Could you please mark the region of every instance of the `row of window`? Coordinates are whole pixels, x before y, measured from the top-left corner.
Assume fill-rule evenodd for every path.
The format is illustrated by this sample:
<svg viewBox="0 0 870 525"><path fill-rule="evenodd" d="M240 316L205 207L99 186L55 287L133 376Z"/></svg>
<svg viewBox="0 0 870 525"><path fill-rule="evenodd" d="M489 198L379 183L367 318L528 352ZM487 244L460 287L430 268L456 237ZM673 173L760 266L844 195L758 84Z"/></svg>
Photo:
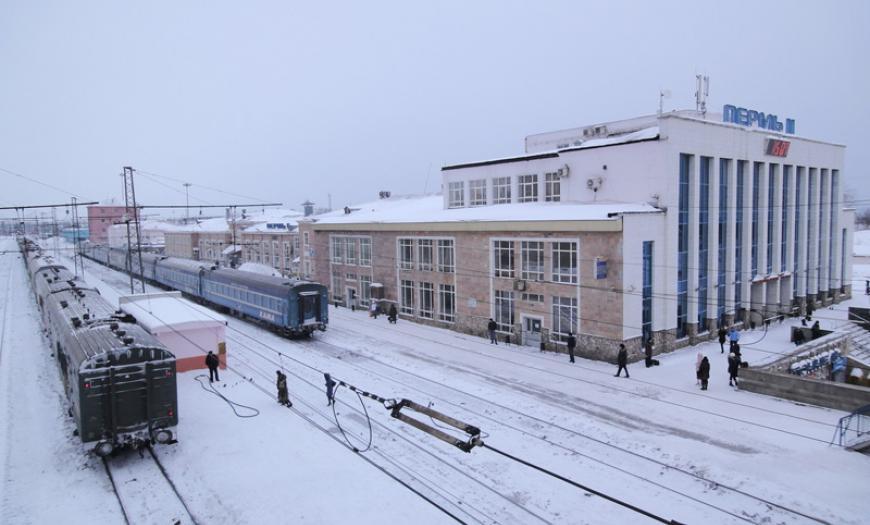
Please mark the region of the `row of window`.
<svg viewBox="0 0 870 525"><path fill-rule="evenodd" d="M537 281L544 281L546 277L544 254L548 244L551 263L550 279L552 282L567 283L578 283L578 243L574 241L562 241L554 242L532 241L495 240L492 242L493 264L493 277L515 278L517 273L515 256L517 244L520 250L520 278L524 280Z"/></svg>
<svg viewBox="0 0 870 525"><path fill-rule="evenodd" d="M277 268L282 268L281 262L283 258L283 268L290 269L294 253L298 250L298 245L293 250L290 243L286 241L280 244L276 241L269 242L264 240L263 242L246 246L245 253L245 261L265 264Z"/></svg>
<svg viewBox="0 0 870 525"><path fill-rule="evenodd" d="M272 296L248 290L229 284L207 281L205 284L206 291L212 294L216 295L255 307L272 311L276 313L283 313L286 308L286 301L276 298Z"/></svg>
<svg viewBox="0 0 870 525"><path fill-rule="evenodd" d="M437 320L447 322L455 322L456 296L454 284L437 284L437 305L436 301L436 289L432 282L417 282L409 280L401 280L400 287L400 309L401 313L425 319L436 319L437 311Z"/></svg>
<svg viewBox="0 0 870 525"><path fill-rule="evenodd" d="M550 341L564 342L570 333L576 334L578 326L578 297L566 297L552 296L551 301L552 323L550 334ZM497 331L505 333L513 333L515 321L515 295L513 291L505 290L494 290L494 315L493 319L497 325Z"/></svg>
<svg viewBox="0 0 870 525"><path fill-rule="evenodd" d="M455 270L455 252L453 239L413 238L398 238L398 245L399 256L398 260L399 268L405 270L437 271L452 274Z"/></svg>
<svg viewBox="0 0 870 525"><path fill-rule="evenodd" d="M371 237L341 236L330 236L330 250L332 262L340 264L366 266L371 266L372 262L372 242Z"/></svg>
<svg viewBox="0 0 870 525"><path fill-rule="evenodd" d="M489 204L506 204L514 202L513 195L513 179L509 176L488 179L479 179L468 181L466 198L466 185L465 181L448 182L448 208L464 208L467 201L469 207L485 206ZM539 174L524 174L517 177L517 193L515 202L522 203L540 201ZM543 184L543 202L558 202L561 198L561 183L559 174L556 172L544 173Z"/></svg>
<svg viewBox="0 0 870 525"><path fill-rule="evenodd" d="M163 268L165 269L158 270L161 274L161 278L169 280L173 282L183 284L195 288L198 286L198 276L192 275L185 272Z"/></svg>

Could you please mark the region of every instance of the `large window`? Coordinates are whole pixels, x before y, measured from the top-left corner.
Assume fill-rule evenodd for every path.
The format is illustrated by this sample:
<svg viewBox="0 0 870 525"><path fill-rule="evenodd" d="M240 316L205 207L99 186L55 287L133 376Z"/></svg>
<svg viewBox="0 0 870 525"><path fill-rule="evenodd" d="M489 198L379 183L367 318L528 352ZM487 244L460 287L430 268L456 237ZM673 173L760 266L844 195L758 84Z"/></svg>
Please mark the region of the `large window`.
<svg viewBox="0 0 870 525"><path fill-rule="evenodd" d="M454 285L444 284L439 284L439 320L447 322L453 322L455 319L455 289Z"/></svg>
<svg viewBox="0 0 870 525"><path fill-rule="evenodd" d="M540 281L544 281L544 243L539 241L521 241L521 259L522 263L521 278L525 280Z"/></svg>
<svg viewBox="0 0 870 525"><path fill-rule="evenodd" d="M428 282L420 282L419 287L420 304L419 315L423 318L432 319L434 314L434 291L433 284Z"/></svg>
<svg viewBox="0 0 870 525"><path fill-rule="evenodd" d="M357 265L357 250L356 239L351 237L345 237L346 257L346 263L348 264Z"/></svg>
<svg viewBox="0 0 870 525"><path fill-rule="evenodd" d="M644 241L642 247L643 260L642 277L643 281L642 286L642 342L649 341L652 336L652 304L653 282L653 241Z"/></svg>
<svg viewBox="0 0 870 525"><path fill-rule="evenodd" d="M710 190L709 183L712 161L710 157L700 157L699 196L698 260L698 331L703 332L707 330L706 318L707 314L708 284L709 252L709 202Z"/></svg>
<svg viewBox="0 0 870 525"><path fill-rule="evenodd" d="M739 312L742 306L743 257L744 225L744 198L745 186L744 182L746 161L738 161L736 167L736 185L735 228L735 278L734 297L735 309Z"/></svg>
<svg viewBox="0 0 870 525"><path fill-rule="evenodd" d="M331 237L330 239L332 262L337 263L343 263L343 252L344 246L343 242L339 242L341 239L337 237Z"/></svg>
<svg viewBox="0 0 870 525"><path fill-rule="evenodd" d="M415 309L415 303L414 299L415 293L415 289L414 282L409 280L401 280L401 302L400 309L403 314L414 315Z"/></svg>
<svg viewBox="0 0 870 525"><path fill-rule="evenodd" d="M552 245L552 281L564 283L578 283L577 266L577 245L573 242L554 242Z"/></svg>
<svg viewBox="0 0 870 525"><path fill-rule="evenodd" d="M545 173L545 201L550 202L556 202L560 201L560 177L557 172Z"/></svg>
<svg viewBox="0 0 870 525"><path fill-rule="evenodd" d="M767 235L766 252L767 256L766 265L766 272L769 276L773 271L774 225L775 184L776 170L776 165L769 163L767 190L768 194L767 205L768 210L767 217Z"/></svg>
<svg viewBox="0 0 870 525"><path fill-rule="evenodd" d="M464 182L460 181L448 182L448 208L455 208L464 207Z"/></svg>
<svg viewBox="0 0 870 525"><path fill-rule="evenodd" d="M418 242L418 266L420 270L427 271L431 271L433 268L433 241L430 239L420 239Z"/></svg>
<svg viewBox="0 0 870 525"><path fill-rule="evenodd" d="M360 253L359 264L362 266L371 266L372 256L372 242L371 238L366 237L360 239Z"/></svg>
<svg viewBox="0 0 870 525"><path fill-rule="evenodd" d="M455 269L454 246L454 242L452 239L446 240L442 239L437 241L438 253L438 271L441 272L452 273Z"/></svg>
<svg viewBox="0 0 870 525"><path fill-rule="evenodd" d="M340 274L334 272L331 276L331 284L332 290L331 290L334 301L343 301L344 299L342 291L342 280Z"/></svg>
<svg viewBox="0 0 870 525"><path fill-rule="evenodd" d="M360 303L364 306L369 306L371 299L371 286L372 280L370 276L360 275L359 278L359 285L361 293L361 298Z"/></svg>
<svg viewBox="0 0 870 525"><path fill-rule="evenodd" d="M511 177L498 177L492 179L493 185L493 204L505 204L511 202Z"/></svg>
<svg viewBox="0 0 870 525"><path fill-rule="evenodd" d="M493 261L494 277L503 277L512 278L515 276L514 245L513 241L493 241L493 253L494 257Z"/></svg>
<svg viewBox="0 0 870 525"><path fill-rule="evenodd" d="M511 333L513 329L514 319L514 295L512 291L495 290L494 313L498 331L503 332Z"/></svg>
<svg viewBox="0 0 870 525"><path fill-rule="evenodd" d="M400 268L404 270L413 270L414 266L414 240L404 238L399 240Z"/></svg>
<svg viewBox="0 0 870 525"><path fill-rule="evenodd" d="M818 196L816 191L817 183L817 168L809 168L808 175L807 226L806 263L805 265L806 295L811 295L810 280L810 276L811 272L815 271L811 263L813 260L812 254L813 250L812 240L816 233L820 225L813 219L818 203Z"/></svg>
<svg viewBox="0 0 870 525"><path fill-rule="evenodd" d="M752 183L751 242L751 277L758 276L758 260L759 220L760 190L761 172L763 164L756 161L754 165Z"/></svg>
<svg viewBox="0 0 870 525"><path fill-rule="evenodd" d="M787 265L787 250L788 228L788 214L789 216L788 200L792 167L790 166L783 166L782 180L781 219L781 230L780 271L785 273Z"/></svg>
<svg viewBox="0 0 870 525"><path fill-rule="evenodd" d="M469 206L484 206L487 204L486 185L486 179L480 180L473 180L469 182L469 191L470 195L469 202Z"/></svg>
<svg viewBox="0 0 870 525"><path fill-rule="evenodd" d="M537 174L532 174L528 175L521 175L518 179L518 202L522 203L527 202L537 202L538 198L538 178Z"/></svg>
<svg viewBox="0 0 870 525"><path fill-rule="evenodd" d="M303 245L306 250L309 248L310 244L310 238L309 233L310 232L307 231L303 232Z"/></svg>
<svg viewBox="0 0 870 525"><path fill-rule="evenodd" d="M566 341L569 332L576 334L577 328L577 297L552 297L552 324L551 339L557 341Z"/></svg>
<svg viewBox="0 0 870 525"><path fill-rule="evenodd" d="M692 162L692 156L687 154L680 154L679 169L678 225L677 296L677 319L676 334L677 338L684 338L687 334L688 282L689 214L689 179Z"/></svg>
<svg viewBox="0 0 870 525"><path fill-rule="evenodd" d="M799 271L799 245L802 231L801 228L801 215L803 206L802 193L802 187L804 175L804 167L797 167L795 171L795 210L794 237L793 279L792 277L794 295L797 296L798 286L798 280L801 275Z"/></svg>
<svg viewBox="0 0 870 525"><path fill-rule="evenodd" d="M725 317L726 279L726 269L728 225L729 214L728 205L728 186L731 164L730 159L720 159L719 180L719 201L717 259L718 263L717 280L717 310L716 314L717 322L717 327L725 327L724 321Z"/></svg>

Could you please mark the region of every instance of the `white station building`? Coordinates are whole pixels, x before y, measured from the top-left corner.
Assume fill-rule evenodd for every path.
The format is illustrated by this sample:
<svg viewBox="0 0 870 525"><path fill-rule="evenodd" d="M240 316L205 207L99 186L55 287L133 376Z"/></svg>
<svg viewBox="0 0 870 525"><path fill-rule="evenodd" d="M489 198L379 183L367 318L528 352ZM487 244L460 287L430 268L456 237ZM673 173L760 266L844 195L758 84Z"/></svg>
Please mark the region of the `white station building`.
<svg viewBox="0 0 870 525"><path fill-rule="evenodd" d="M563 344L567 331L572 331L591 357L610 357L621 341L636 349L650 337L662 351L712 336L720 325L759 323L772 316L801 312L808 305L826 305L851 296L851 269L848 254L854 223L853 211L843 209L842 183L845 146L797 136L793 120L727 105L721 113L685 110L527 136L524 155L443 166L440 209L429 209L422 198L415 214L393 214L388 202L355 206L302 225L306 274L331 285L336 300L356 295L357 282L388 283L383 298L399 303L401 314L423 322L445 322L462 331L482 334L488 317L496 319L500 331L537 344L536 329L550 346ZM442 247L449 263L446 276L438 274ZM361 286L358 297L368 298L368 290ZM367 267L356 254L367 253ZM401 205L413 210L413 201Z"/></svg>

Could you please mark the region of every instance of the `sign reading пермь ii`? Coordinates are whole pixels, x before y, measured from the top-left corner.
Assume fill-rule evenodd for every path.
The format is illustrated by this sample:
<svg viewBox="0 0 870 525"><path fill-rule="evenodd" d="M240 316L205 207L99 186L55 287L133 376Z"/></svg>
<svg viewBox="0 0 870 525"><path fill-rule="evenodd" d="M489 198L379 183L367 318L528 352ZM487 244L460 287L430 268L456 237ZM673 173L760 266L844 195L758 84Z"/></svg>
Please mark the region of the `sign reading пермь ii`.
<svg viewBox="0 0 870 525"><path fill-rule="evenodd" d="M778 120L777 115L770 114L731 105L725 105L723 108L723 121L750 127L754 125L761 129L791 134L795 134L795 119L786 119L784 124Z"/></svg>

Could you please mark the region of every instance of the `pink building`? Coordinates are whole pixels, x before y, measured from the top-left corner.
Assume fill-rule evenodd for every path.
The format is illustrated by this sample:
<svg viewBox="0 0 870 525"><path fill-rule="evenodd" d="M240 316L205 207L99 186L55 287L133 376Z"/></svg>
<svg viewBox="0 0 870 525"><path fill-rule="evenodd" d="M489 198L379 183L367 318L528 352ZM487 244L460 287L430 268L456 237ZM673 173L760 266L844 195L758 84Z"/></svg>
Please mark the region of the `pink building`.
<svg viewBox="0 0 870 525"><path fill-rule="evenodd" d="M96 205L94 206L88 206L88 218L89 238L92 243L101 244L107 243L108 239L108 228L114 224L124 223L126 206L110 205Z"/></svg>

